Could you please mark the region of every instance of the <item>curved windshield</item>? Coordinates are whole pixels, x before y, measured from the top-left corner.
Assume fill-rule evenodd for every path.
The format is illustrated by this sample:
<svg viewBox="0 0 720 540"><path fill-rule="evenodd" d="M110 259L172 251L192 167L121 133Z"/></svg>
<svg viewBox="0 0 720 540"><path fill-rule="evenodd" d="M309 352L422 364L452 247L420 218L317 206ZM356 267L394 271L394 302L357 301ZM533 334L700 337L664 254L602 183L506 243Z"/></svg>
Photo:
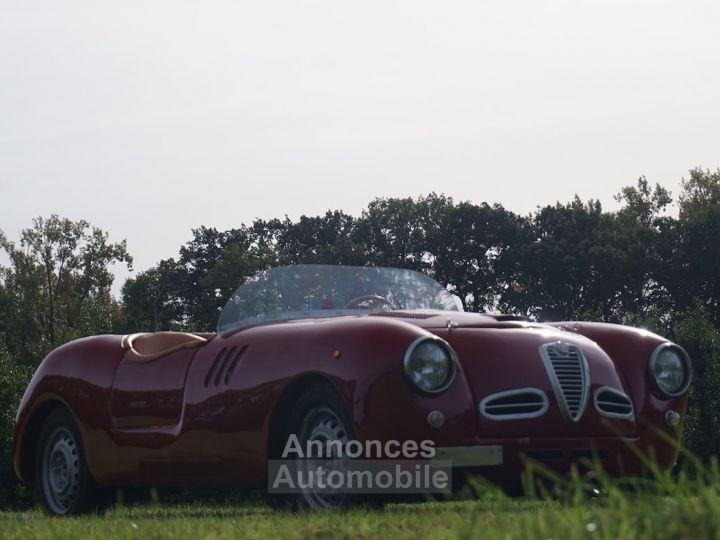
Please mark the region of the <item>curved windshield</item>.
<svg viewBox="0 0 720 540"><path fill-rule="evenodd" d="M218 325L218 334L226 334L248 326L279 320L328 317L355 314L372 311L407 310L429 310L462 311L461 305L454 296L438 283L424 274L409 270L389 268L318 265L296 265L266 270L249 279L235 291L221 313Z"/></svg>

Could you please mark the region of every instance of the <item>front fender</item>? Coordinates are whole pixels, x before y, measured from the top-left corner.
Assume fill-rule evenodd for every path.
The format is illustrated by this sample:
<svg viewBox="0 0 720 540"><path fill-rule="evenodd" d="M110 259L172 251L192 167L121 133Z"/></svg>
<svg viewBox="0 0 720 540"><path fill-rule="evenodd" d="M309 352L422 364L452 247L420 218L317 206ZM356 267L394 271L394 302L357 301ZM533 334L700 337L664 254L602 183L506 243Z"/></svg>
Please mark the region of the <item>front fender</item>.
<svg viewBox="0 0 720 540"><path fill-rule="evenodd" d="M668 343L667 339L646 330L606 323L586 322L559 322L550 324L564 330L583 335L596 342L611 358L629 391L635 408L640 439L647 442L644 449L649 452L651 447L661 467L672 467L677 457L682 423L675 427L669 426L664 419L668 411L676 411L684 419L687 406L688 393L672 398L665 398L656 394L649 376L648 364L653 351L659 344Z"/></svg>

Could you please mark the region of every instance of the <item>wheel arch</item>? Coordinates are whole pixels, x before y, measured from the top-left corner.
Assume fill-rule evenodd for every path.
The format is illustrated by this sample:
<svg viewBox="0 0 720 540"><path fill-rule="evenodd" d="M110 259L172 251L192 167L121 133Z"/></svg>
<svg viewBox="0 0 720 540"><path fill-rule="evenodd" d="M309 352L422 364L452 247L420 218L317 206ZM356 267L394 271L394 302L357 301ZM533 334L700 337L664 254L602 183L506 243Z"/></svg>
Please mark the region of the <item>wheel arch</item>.
<svg viewBox="0 0 720 540"><path fill-rule="evenodd" d="M54 411L60 409L64 409L75 418L75 416L65 402L58 398L54 397L46 400L36 406L30 415L20 435L16 452L15 461L15 470L21 480L26 483L30 483L34 480L35 472L35 465L38 440L42 426L46 418Z"/></svg>
<svg viewBox="0 0 720 540"><path fill-rule="evenodd" d="M318 373L309 373L301 376L290 382L282 392L272 412L269 424L268 435L268 459L276 459L281 455L284 444L283 438L287 430L287 426L293 406L305 391L315 385L325 385L337 394L340 399L347 405L347 401L337 385L328 376Z"/></svg>

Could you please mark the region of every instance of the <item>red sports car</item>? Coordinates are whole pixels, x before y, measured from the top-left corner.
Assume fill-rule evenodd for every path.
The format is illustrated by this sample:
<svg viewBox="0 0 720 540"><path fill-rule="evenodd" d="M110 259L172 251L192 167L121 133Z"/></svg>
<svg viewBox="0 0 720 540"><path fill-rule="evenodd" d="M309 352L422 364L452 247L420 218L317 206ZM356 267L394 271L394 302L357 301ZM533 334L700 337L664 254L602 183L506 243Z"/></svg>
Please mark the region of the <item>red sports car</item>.
<svg viewBox="0 0 720 540"><path fill-rule="evenodd" d="M475 473L503 486L517 479L528 459L536 461L561 474L591 456L612 476L637 476L646 473L646 455L665 471L674 465L691 376L691 361L681 347L647 331L604 323L566 322L542 324L510 316L464 313L459 299L424 274L402 269L308 265L278 268L262 272L236 290L220 314L217 333L164 332L87 337L57 348L40 364L18 410L15 438L15 471L24 482L34 483L40 501L52 514L72 514L88 510L97 503L96 491L106 486L167 486L268 489L270 462L283 458L289 441L379 442L386 450L394 440L404 450L430 444L433 451L420 456L449 462L453 473ZM297 496L314 509L346 504L345 494L306 488Z"/></svg>

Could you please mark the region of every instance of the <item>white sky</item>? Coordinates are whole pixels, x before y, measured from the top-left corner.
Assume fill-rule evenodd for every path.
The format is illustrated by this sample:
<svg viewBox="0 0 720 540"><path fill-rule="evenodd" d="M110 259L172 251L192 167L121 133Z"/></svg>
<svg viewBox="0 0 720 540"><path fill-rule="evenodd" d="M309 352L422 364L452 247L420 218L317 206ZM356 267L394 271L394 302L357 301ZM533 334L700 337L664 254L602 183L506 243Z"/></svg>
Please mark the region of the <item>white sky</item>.
<svg viewBox="0 0 720 540"><path fill-rule="evenodd" d="M497 202L524 214L543 204L569 200L576 193L613 207L612 195L644 174L677 193L681 176L696 165L714 169L720 165L720 2L694 0L514 1L252 1L0 1L0 228L12 239L37 216L55 213L74 219L83 218L109 232L115 241L126 237L138 271L172 255L191 237L190 229L202 225L227 229L257 218L311 215L338 208L357 216L373 197L415 196L437 190L460 200Z"/></svg>

